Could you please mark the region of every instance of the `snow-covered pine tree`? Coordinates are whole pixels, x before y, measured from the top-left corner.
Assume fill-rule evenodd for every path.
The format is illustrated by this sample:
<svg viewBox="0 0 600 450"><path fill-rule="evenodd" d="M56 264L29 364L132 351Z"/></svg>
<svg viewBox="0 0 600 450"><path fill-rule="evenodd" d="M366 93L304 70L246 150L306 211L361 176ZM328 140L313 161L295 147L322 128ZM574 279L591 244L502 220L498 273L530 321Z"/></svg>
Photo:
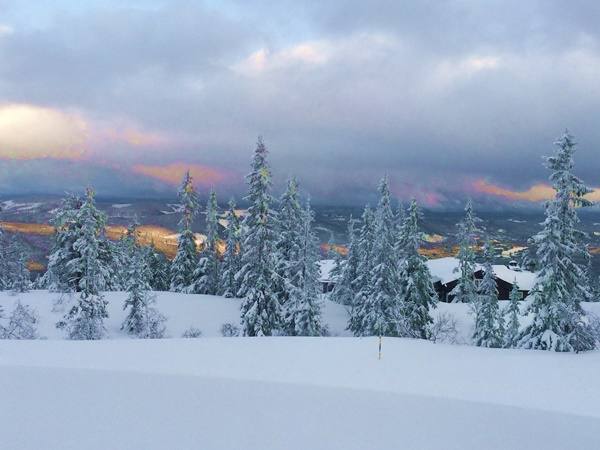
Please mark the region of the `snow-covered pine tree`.
<svg viewBox="0 0 600 450"><path fill-rule="evenodd" d="M282 313L280 305L272 284L275 273L274 244L275 238L274 234L275 218L270 208L273 200L270 193L271 183L271 173L267 161L267 150L261 138L259 137L253 159L250 173L247 177L249 191L246 199L249 204L248 213L244 220L244 240L242 246L242 266L237 277L240 282L238 296L244 298L241 307L241 323L242 333L247 336L268 336L277 332L282 324Z"/></svg>
<svg viewBox="0 0 600 450"><path fill-rule="evenodd" d="M507 348L513 348L517 345L520 327L520 317L521 315L519 306L519 302L521 298L521 294L516 280L515 278L509 297L509 304L504 313L507 317L505 329L504 346Z"/></svg>
<svg viewBox="0 0 600 450"><path fill-rule="evenodd" d="M403 260L406 252L405 248L406 248L408 241L406 225L407 224L406 215L403 204L399 203L395 219L396 227L396 233L397 235L395 248L396 256L398 260L398 265L400 265L402 260Z"/></svg>
<svg viewBox="0 0 600 450"><path fill-rule="evenodd" d="M305 210L301 211L302 216L296 219L300 221L302 231L297 266L298 272L294 277L293 284L287 300L283 305L284 313L284 330L288 335L303 336L318 336L322 334L320 293L319 284L320 267L318 263L319 257L319 244L312 228L314 220L314 215L308 199Z"/></svg>
<svg viewBox="0 0 600 450"><path fill-rule="evenodd" d="M328 259L333 261L333 265L329 273L330 279L339 281L343 275L344 267L346 261L341 252L336 247L331 238L328 244Z"/></svg>
<svg viewBox="0 0 600 450"><path fill-rule="evenodd" d="M405 255L400 268L400 282L401 290L400 295L402 303L401 308L401 317L398 325L400 334L409 337L429 339L431 335L431 326L434 322L430 311L437 306L437 296L425 258L419 252L420 245L422 238L419 222L421 217L417 202L413 199L410 204L406 218L406 238Z"/></svg>
<svg viewBox="0 0 600 450"><path fill-rule="evenodd" d="M127 286L128 276L126 268L130 265L130 259L133 254L134 249L137 245L139 234L138 230L139 226L139 221L135 216L125 232L118 241L110 246L110 251L113 267L111 277L113 281L112 289L126 290Z"/></svg>
<svg viewBox="0 0 600 450"><path fill-rule="evenodd" d="M583 351L595 348L596 343L591 329L580 303L591 299L585 267L579 261L586 261L589 256L584 239L586 235L577 229L579 221L576 208L592 205L583 197L591 191L582 181L573 174L573 157L576 147L573 137L566 131L555 144L557 148L555 155L546 158L546 165L552 172L549 179L556 192L555 198L546 203L546 218L543 224L543 228L533 239L537 249L537 258L540 263L536 284L531 292L526 312L533 315L533 322L520 333L519 347L555 351Z"/></svg>
<svg viewBox="0 0 600 450"><path fill-rule="evenodd" d="M8 261L10 270L9 277L10 275L10 287L13 292L18 293L23 293L29 291L32 285L30 272L28 268L28 255L26 249L15 238L11 245L11 259Z"/></svg>
<svg viewBox="0 0 600 450"><path fill-rule="evenodd" d="M365 309L366 302L371 290L371 281L370 277L373 266L373 249L375 238L375 221L373 212L368 204L363 211L361 225L356 244L357 270L353 290L355 294L352 304L349 321L348 330L352 331L355 336L361 336L365 334L364 323L364 318L367 312Z"/></svg>
<svg viewBox="0 0 600 450"><path fill-rule="evenodd" d="M151 291L150 279L151 273L145 253L145 250L134 245L129 250L128 260L129 262L126 272L127 275L126 288L128 295L123 308L125 310L129 309L128 313L121 327L121 329L132 335L142 338L160 338L164 337L166 318L153 306L155 303L155 296Z"/></svg>
<svg viewBox="0 0 600 450"><path fill-rule="evenodd" d="M193 180L189 170L185 175L178 191L179 198L182 216L179 223L180 234L178 240L178 247L177 252L170 269L171 276L170 291L177 292L189 293L193 292L194 272L197 266L197 251L194 234L192 230L192 226L194 219L197 214L199 205L198 201L198 197L193 185Z"/></svg>
<svg viewBox="0 0 600 450"><path fill-rule="evenodd" d="M47 270L40 283L52 292L73 292L77 290L79 274L69 272L67 263L79 256L73 248L74 243L77 239L79 230L76 216L83 203L83 199L79 196L72 194L68 194L62 201L60 206L54 213L51 223L55 229L52 248L49 255Z"/></svg>
<svg viewBox="0 0 600 450"><path fill-rule="evenodd" d="M477 288L474 276L476 269L474 248L476 244L476 240L477 224L480 220L475 216L471 200L468 200L465 209L465 218L458 224L459 254L458 252L459 265L457 269L460 275L457 284L450 294L453 298L453 302L471 303L477 299Z"/></svg>
<svg viewBox="0 0 600 450"><path fill-rule="evenodd" d="M99 258L100 244L99 238L103 233L105 226L104 215L96 209L93 190L88 188L84 203L78 211L75 220L78 233L77 238L73 245L73 249L77 257L67 262L67 272L78 275L76 290L80 293L77 301L56 326L67 330L69 339L81 339L90 340L103 338L105 334L104 319L108 317L107 303L100 291L106 283L107 270L102 265Z"/></svg>
<svg viewBox="0 0 600 450"><path fill-rule="evenodd" d="M221 294L227 298L235 297L239 289L239 283L236 277L241 267L241 228L240 221L236 213L236 204L234 199L229 200L229 208L226 218L227 222L226 231L226 249L223 258L221 274Z"/></svg>
<svg viewBox="0 0 600 450"><path fill-rule="evenodd" d="M380 199L375 216L375 238L372 251L372 265L369 276L369 290L363 301L362 310L362 334L380 336L397 336L400 313L400 300L399 296L400 282L396 246L397 229L391 203L388 178L384 177L379 184Z"/></svg>
<svg viewBox="0 0 600 450"><path fill-rule="evenodd" d="M153 291L168 291L170 286L170 263L163 253L159 252L153 242L149 247L147 247L145 252L148 266L150 271L150 285Z"/></svg>
<svg viewBox="0 0 600 450"><path fill-rule="evenodd" d="M194 292L200 294L215 295L219 292L220 276L220 259L218 247L219 243L218 228L218 206L216 192L211 189L206 209L206 218L207 236L205 240L198 264L193 276L194 280Z"/></svg>
<svg viewBox="0 0 600 450"><path fill-rule="evenodd" d="M303 264L301 255L305 236L304 212L300 204L297 180L293 178L288 180L287 187L280 200L280 205L277 218L275 249L276 259L276 275L273 281L273 289L279 301L280 305L284 306L294 291L301 289Z"/></svg>
<svg viewBox="0 0 600 450"><path fill-rule="evenodd" d="M359 256L357 249L357 240L354 228L355 220L351 217L348 223L348 252L346 258L340 263L341 269L339 275L332 273L332 277L335 281L335 286L330 297L332 301L348 306L352 306L356 295L356 281L358 276Z"/></svg>
<svg viewBox="0 0 600 450"><path fill-rule="evenodd" d="M473 336L474 343L478 346L494 348L500 348L503 344L504 335L503 318L498 301L498 291L495 276L492 265L492 246L488 239L485 244L484 249L484 275L478 290L478 296L476 304L472 304L475 314L475 326Z"/></svg>

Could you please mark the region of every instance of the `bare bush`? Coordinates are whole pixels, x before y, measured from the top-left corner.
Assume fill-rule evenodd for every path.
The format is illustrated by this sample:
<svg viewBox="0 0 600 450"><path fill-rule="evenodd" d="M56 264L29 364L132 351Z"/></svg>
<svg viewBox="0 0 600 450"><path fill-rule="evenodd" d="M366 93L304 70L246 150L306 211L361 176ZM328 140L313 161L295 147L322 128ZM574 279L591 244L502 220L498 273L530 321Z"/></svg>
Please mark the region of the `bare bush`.
<svg viewBox="0 0 600 450"><path fill-rule="evenodd" d="M202 335L202 331L199 329L192 326L183 332L182 337L185 338L190 338L188 339L195 338L200 338Z"/></svg>
<svg viewBox="0 0 600 450"><path fill-rule="evenodd" d="M226 323L221 326L221 335L224 337L236 337L240 335L240 328L237 326L233 324L230 323Z"/></svg>
<svg viewBox="0 0 600 450"><path fill-rule="evenodd" d="M434 318L434 322L430 329L431 333L431 339L434 343L438 342L454 344L458 343L458 334L456 318L453 315L446 312L442 312L437 314Z"/></svg>

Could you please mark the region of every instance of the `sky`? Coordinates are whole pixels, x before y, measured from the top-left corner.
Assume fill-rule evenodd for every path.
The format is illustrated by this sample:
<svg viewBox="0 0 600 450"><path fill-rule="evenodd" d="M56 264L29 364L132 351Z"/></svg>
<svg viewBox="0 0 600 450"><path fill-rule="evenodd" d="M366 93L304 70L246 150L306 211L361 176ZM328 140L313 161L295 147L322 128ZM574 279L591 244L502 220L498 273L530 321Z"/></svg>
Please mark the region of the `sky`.
<svg viewBox="0 0 600 450"><path fill-rule="evenodd" d="M456 207L470 197L482 205L537 204L551 195L541 157L553 152L553 141L567 128L577 139L576 171L591 187L600 187L600 28L600 3L593 1L516 0L324 1L211 1L108 0L39 2L0 0L0 194L62 193L92 185L101 196L172 196L184 171L190 169L201 194L214 186L220 197L241 196L256 138L262 135L270 151L276 194L288 177L295 175L316 204L359 204L373 199L379 178L388 174L394 194L403 201L414 197L428 207Z"/></svg>

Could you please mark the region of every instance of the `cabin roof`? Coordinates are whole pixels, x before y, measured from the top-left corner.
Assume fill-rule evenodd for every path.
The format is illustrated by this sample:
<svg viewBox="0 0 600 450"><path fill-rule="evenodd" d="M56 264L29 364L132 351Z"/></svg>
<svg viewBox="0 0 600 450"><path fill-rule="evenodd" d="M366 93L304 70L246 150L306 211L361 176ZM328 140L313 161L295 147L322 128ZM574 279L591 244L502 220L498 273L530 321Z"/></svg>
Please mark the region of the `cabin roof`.
<svg viewBox="0 0 600 450"><path fill-rule="evenodd" d="M536 283L537 273L524 270L513 270L504 265L493 265L494 275L498 278L512 285L516 281L520 290L525 291L531 291Z"/></svg>
<svg viewBox="0 0 600 450"><path fill-rule="evenodd" d="M320 272L320 277L319 282L328 282L332 281L331 276L331 272L335 266L335 260L331 259L319 260Z"/></svg>

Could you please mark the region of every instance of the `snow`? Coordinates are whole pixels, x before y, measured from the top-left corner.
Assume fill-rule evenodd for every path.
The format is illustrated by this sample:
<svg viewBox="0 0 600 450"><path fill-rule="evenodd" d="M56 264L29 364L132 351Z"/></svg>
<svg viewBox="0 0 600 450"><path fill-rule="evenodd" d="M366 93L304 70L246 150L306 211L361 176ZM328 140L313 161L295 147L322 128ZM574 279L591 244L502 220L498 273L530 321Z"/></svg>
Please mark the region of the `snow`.
<svg viewBox="0 0 600 450"><path fill-rule="evenodd" d="M536 280L538 274L524 270L519 271L517 270L513 270L504 265L493 265L493 269L496 277L511 284L516 280L520 290L531 291L534 287Z"/></svg>
<svg viewBox="0 0 600 450"><path fill-rule="evenodd" d="M216 296L184 294L167 292L158 292L156 296L156 308L167 317L167 337L179 338L186 330L192 326L201 330L204 337L221 337L220 327L227 322L238 326L240 322L240 299L230 299ZM42 337L53 340L65 338L63 331L56 329L55 325L65 312L69 304L69 297L64 297L65 301L62 305L55 306L55 302L60 298L61 294L48 293L47 291L32 291L15 296L5 292L0 292L0 304L4 309L6 316L12 310L17 300L34 308L40 316L39 333ZM120 330L121 325L126 316L126 311L123 311L123 304L128 294L124 292L109 292L105 293L108 303L109 320L105 321L109 338L128 338L126 334ZM345 336L350 334L346 331L347 313L345 307L324 299L323 304L324 322L329 325L331 334Z"/></svg>
<svg viewBox="0 0 600 450"><path fill-rule="evenodd" d="M426 262L434 281L440 281L443 285L458 279L459 275L457 271L459 266L459 259L452 257L445 257L443 258L431 259ZM494 272L497 278L501 279L511 284L516 279L520 289L530 291L534 286L536 279L536 273L523 270L519 271L510 269L504 265L493 265ZM477 271L482 267L477 264Z"/></svg>
<svg viewBox="0 0 600 450"><path fill-rule="evenodd" d="M121 309L125 293L108 293L110 318L107 322L111 339L93 342L65 341L53 325L60 312L51 312L56 294L36 291L20 295L22 302L36 307L41 316L40 333L50 339L34 341L0 341L0 432L3 448L18 450L57 449L126 449L130 450L187 449L303 450L309 449L434 449L479 450L512 449L549 450L571 448L583 450L600 448L600 384L596 381L600 368L600 350L579 355L526 350L489 349L406 339L384 338L382 360L377 359L377 338L225 338L217 337L222 322L239 323L239 300L159 292L156 306L169 317L168 330L176 338L191 324L202 329L204 337L197 339L136 340L127 338L117 328L125 314ZM324 320L334 332L345 335L346 310L325 300ZM467 305L440 304L437 310L455 315L462 335L467 336L472 322ZM17 297L1 292L0 303L10 311ZM600 304L585 304L585 308L600 314Z"/></svg>
<svg viewBox="0 0 600 450"><path fill-rule="evenodd" d="M128 208L132 206L133 205L128 203L126 204L113 204L111 208L120 209Z"/></svg>
<svg viewBox="0 0 600 450"><path fill-rule="evenodd" d="M444 258L431 259L427 261L427 265L434 281L439 281L443 284L446 284L459 278L459 274L458 270L459 264L459 259L452 257L442 257Z"/></svg>
<svg viewBox="0 0 600 450"><path fill-rule="evenodd" d="M335 260L331 259L321 260L319 262L320 269L320 273L319 282L328 282L332 281L331 276L331 272L335 266Z"/></svg>
<svg viewBox="0 0 600 450"><path fill-rule="evenodd" d="M18 203L12 200L8 200L0 203L0 209L4 211L10 211L14 210L20 212L26 212L35 210L41 207L43 204L38 202L32 203Z"/></svg>

